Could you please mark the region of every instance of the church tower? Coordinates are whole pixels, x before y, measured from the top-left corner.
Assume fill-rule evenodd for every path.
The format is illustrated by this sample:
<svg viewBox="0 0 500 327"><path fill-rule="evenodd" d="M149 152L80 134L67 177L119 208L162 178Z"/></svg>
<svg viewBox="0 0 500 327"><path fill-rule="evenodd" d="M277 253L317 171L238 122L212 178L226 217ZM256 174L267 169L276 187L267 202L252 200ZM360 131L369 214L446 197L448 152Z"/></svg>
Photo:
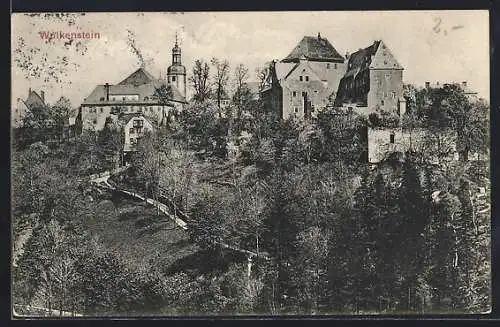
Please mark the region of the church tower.
<svg viewBox="0 0 500 327"><path fill-rule="evenodd" d="M176 36L176 40L174 48L172 50L172 65L168 67L167 72L167 85L174 85L182 95L184 97L186 97L186 68L182 65L181 60L181 50L178 44L177 34Z"/></svg>

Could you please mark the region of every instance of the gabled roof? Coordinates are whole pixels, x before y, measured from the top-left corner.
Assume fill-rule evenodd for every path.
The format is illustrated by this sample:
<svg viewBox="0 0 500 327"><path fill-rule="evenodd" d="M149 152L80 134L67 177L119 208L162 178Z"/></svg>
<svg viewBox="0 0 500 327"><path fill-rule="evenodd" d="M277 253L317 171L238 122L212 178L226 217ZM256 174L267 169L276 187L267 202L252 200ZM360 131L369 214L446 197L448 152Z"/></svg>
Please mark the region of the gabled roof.
<svg viewBox="0 0 500 327"><path fill-rule="evenodd" d="M123 113L119 115L117 120L120 125L123 126L127 124L132 118L141 118L147 121L152 125L153 125L149 119L144 115L141 113Z"/></svg>
<svg viewBox="0 0 500 327"><path fill-rule="evenodd" d="M46 105L42 99L38 94L38 93L34 91L30 91L27 99L23 101L27 108L32 109L30 108L39 107L46 107Z"/></svg>
<svg viewBox="0 0 500 327"><path fill-rule="evenodd" d="M348 68L344 77L354 76L360 72L370 68L373 69L403 69L401 65L397 61L382 40L376 40L373 44L366 48L359 50L351 55L348 62Z"/></svg>
<svg viewBox="0 0 500 327"><path fill-rule="evenodd" d="M327 61L344 62L344 57L340 55L330 42L326 38L321 38L318 34L318 37L304 36L303 38L287 57L283 59L283 62L294 62L298 61L302 58L309 60L323 61Z"/></svg>
<svg viewBox="0 0 500 327"><path fill-rule="evenodd" d="M374 43L368 47L357 51L352 54L349 58L347 71L344 77L354 76L361 71L369 68L371 63L372 57L376 53L380 43L380 41L374 41Z"/></svg>
<svg viewBox="0 0 500 327"><path fill-rule="evenodd" d="M139 68L134 72L118 84L119 85L127 85L125 84L138 85L147 84L153 82L157 81L156 80L152 75L143 68Z"/></svg>
<svg viewBox="0 0 500 327"><path fill-rule="evenodd" d="M160 81L154 81L149 83L137 85L131 84L127 84L109 85L109 95L138 95L140 100L127 100L123 102L119 101L106 101L106 85L97 85L88 97L84 99L83 105L100 104L106 104L135 103L158 104L159 100L156 96L156 90L165 84ZM176 87L172 85L168 85L167 88L172 90L172 97L170 101L186 103L185 98Z"/></svg>

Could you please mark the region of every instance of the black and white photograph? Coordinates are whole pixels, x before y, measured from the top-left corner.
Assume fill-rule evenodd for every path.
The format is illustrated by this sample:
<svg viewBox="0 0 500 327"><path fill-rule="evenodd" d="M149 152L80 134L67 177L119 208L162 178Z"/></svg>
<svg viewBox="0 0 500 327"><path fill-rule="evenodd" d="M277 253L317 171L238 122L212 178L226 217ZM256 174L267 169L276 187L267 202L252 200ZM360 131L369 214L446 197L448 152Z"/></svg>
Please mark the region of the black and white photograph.
<svg viewBox="0 0 500 327"><path fill-rule="evenodd" d="M217 317L466 315L491 313L490 96L490 35L488 10L351 11L85 12L11 13L11 319L113 317Z"/></svg>

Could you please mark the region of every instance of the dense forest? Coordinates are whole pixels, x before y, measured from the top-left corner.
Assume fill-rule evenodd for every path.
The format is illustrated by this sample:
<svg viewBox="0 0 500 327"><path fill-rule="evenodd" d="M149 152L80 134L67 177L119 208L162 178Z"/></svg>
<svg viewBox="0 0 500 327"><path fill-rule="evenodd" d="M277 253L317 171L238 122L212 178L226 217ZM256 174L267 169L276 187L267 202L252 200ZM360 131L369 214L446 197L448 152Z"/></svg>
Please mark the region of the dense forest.
<svg viewBox="0 0 500 327"><path fill-rule="evenodd" d="M217 88L212 94L205 86L209 66L198 60L191 81L196 90L194 101L180 113L170 115L166 124L141 139L126 174L112 179L113 184L161 200L166 194L173 205L173 215L183 215L189 226L187 232L170 226L192 246L183 259L171 259L171 252L143 246L142 251L156 253L146 265L133 264L143 255L126 256L91 227L93 222L123 215L118 205L117 195L95 190L85 176L120 166L123 143L119 128L110 121L101 132L85 131L74 139L55 143L42 141L20 146L14 140L12 158L12 221L14 252L13 283L13 304L38 306L91 315L334 314L444 313L485 312L491 308L490 261L490 215L483 208L489 204L489 161L467 161L469 152L485 152L489 147L489 106L483 101L470 101L459 88L446 87L407 94L409 109L403 118L383 114L366 117L328 107L311 120L280 120L259 100L254 99L243 82L237 84L231 106L221 111ZM402 153L388 153L385 160L376 165L366 163L366 127L389 124L395 120L407 129L422 127L433 129L438 137L427 139L425 150ZM459 161L446 160L448 151L438 133L445 130L455 131ZM250 264L245 256L220 247L217 241L260 254ZM140 228L163 225L167 217L150 211L148 220L142 219ZM137 202L129 213L139 220L147 207ZM116 237L131 248L139 240L124 233ZM26 118L26 125L36 126L36 119L47 119L32 115ZM213 60L214 69L225 70L223 62Z"/></svg>

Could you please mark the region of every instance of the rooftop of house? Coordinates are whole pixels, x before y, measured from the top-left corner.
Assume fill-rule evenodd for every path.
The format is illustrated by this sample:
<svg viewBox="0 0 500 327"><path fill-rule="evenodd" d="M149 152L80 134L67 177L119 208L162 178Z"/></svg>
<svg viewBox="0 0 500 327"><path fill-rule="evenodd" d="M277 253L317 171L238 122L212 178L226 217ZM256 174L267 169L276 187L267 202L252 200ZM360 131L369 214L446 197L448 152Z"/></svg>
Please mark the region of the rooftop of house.
<svg viewBox="0 0 500 327"><path fill-rule="evenodd" d="M348 69L345 75L345 77L353 76L362 71L369 68L371 63L372 57L377 51L381 41L374 41L373 44L363 49L357 51L350 55L348 63Z"/></svg>
<svg viewBox="0 0 500 327"><path fill-rule="evenodd" d="M318 32L318 37L308 36L304 36L297 46L295 47L287 57L282 60L284 62L296 62L302 59L321 61L344 62L344 57L340 55L330 42L326 38L322 38Z"/></svg>
<svg viewBox="0 0 500 327"><path fill-rule="evenodd" d="M143 68L141 67L119 83L117 84L120 85L141 85L150 83L154 82L158 82L159 81Z"/></svg>
<svg viewBox="0 0 500 327"><path fill-rule="evenodd" d="M46 105L44 101L40 95L37 92L30 89L29 92L27 99L23 101L28 108L39 107L46 107Z"/></svg>
<svg viewBox="0 0 500 327"><path fill-rule="evenodd" d="M122 113L118 116L117 120L119 124L123 126L127 124L131 119L136 118L141 118L147 121L152 125L154 125L141 113Z"/></svg>
<svg viewBox="0 0 500 327"><path fill-rule="evenodd" d="M395 69L399 70L403 68L392 55L387 47L382 40L375 40L370 46L360 49L349 56L347 71L344 76L345 78L354 76L363 71L370 68L377 69L377 68L384 69ZM374 59L378 51L382 55L378 55L379 60ZM380 59L383 54L383 60ZM380 52L378 48L382 48Z"/></svg>
<svg viewBox="0 0 500 327"><path fill-rule="evenodd" d="M109 86L109 95L138 95L139 99L137 100L125 100L120 103L135 103L158 104L159 100L155 93L162 85L166 85L164 81L155 78L145 70L140 68L134 72L118 84L116 85L97 85L88 97L83 100L83 105L111 103L117 103L117 101L106 101L106 87ZM172 85L168 85L166 90L171 90L172 96L170 101L179 102L186 102L185 98L176 87Z"/></svg>

